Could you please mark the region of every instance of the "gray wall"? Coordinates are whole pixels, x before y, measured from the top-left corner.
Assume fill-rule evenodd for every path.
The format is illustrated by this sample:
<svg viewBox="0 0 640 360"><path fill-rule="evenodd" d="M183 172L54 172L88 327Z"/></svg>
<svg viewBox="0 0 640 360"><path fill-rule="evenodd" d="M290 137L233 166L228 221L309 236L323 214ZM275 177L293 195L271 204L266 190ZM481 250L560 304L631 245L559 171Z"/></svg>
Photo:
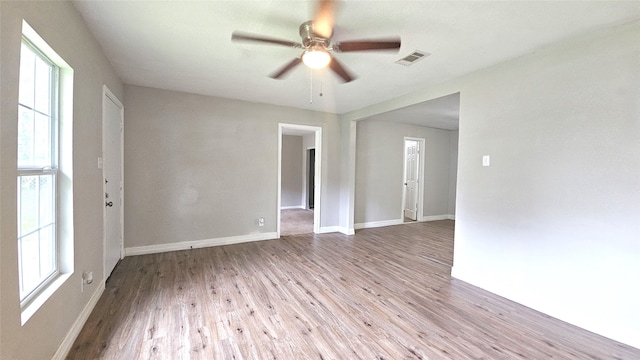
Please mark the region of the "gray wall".
<svg viewBox="0 0 640 360"><path fill-rule="evenodd" d="M125 86L125 247L155 246L185 241L206 240L260 233L276 233L277 206L278 122L284 123L321 126L323 130L322 177L322 208L320 227L337 226L339 209L339 161L340 128L335 115L282 107L134 86ZM258 217L265 217L265 227L258 227Z"/></svg>
<svg viewBox="0 0 640 360"><path fill-rule="evenodd" d="M303 207L303 154L305 150L303 148L303 136L282 135L281 188L281 207Z"/></svg>
<svg viewBox="0 0 640 360"><path fill-rule="evenodd" d="M450 183L451 149L451 138L450 131L398 123L370 120L363 120L357 122L356 144L355 223L361 224L402 219L402 210L404 143L404 136L425 138L424 161L424 173L423 216L449 215L450 188L456 183Z"/></svg>
<svg viewBox="0 0 640 360"><path fill-rule="evenodd" d="M459 131L450 131L450 147L449 184L448 209L448 214L455 216L456 210L455 208L456 204L457 175L458 167L458 163Z"/></svg>
<svg viewBox="0 0 640 360"><path fill-rule="evenodd" d="M640 32L637 25L614 33L605 33L544 51L538 54L490 69L469 78L461 93L460 153L454 271L455 276L554 316L594 331L640 346L640 288L634 283L640 276L640 91ZM482 155L491 155L491 167L481 167Z"/></svg>
<svg viewBox="0 0 640 360"><path fill-rule="evenodd" d="M640 348L640 289L634 282L640 275L640 145L640 21L619 27L604 29L553 45L527 56L389 101L343 115L344 120L356 120L456 92L461 92L455 246L453 276L573 324ZM491 155L491 167L481 167L482 155Z"/></svg>
<svg viewBox="0 0 640 360"><path fill-rule="evenodd" d="M0 205L2 217L0 223L1 274L0 319L0 359L50 359L54 354L84 308L103 282L103 212L102 171L97 168L97 159L102 153L102 90L105 83L122 101L123 89L119 79L88 30L83 20L70 2L16 2L0 1L0 28L2 48L0 60L1 91L0 104ZM23 17L74 70L73 115L73 126L74 260L75 270L71 277L59 288L25 325L21 327L18 287L18 273L16 221L16 162L18 82L21 30ZM86 270L94 271L95 281L81 292L81 273Z"/></svg>
<svg viewBox="0 0 640 360"><path fill-rule="evenodd" d="M356 151L356 141L357 125L356 121L345 120L341 118L341 187L340 189L341 195L340 199L341 203L340 210L340 231L350 235L355 233L355 223L354 219L355 205Z"/></svg>

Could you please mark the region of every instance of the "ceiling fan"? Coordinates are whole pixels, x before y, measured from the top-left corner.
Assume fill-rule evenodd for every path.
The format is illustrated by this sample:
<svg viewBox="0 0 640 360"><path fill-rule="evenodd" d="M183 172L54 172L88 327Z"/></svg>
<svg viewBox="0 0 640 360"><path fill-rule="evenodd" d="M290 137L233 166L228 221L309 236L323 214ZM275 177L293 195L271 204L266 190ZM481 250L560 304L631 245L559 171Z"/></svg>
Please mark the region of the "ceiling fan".
<svg viewBox="0 0 640 360"><path fill-rule="evenodd" d="M269 76L275 79L279 79L301 63L313 69L321 69L327 66L345 82L349 82L355 79L331 53L338 52L349 52L379 50L399 50L401 45L400 38L388 40L368 40L332 42L335 7L335 0L319 0L314 19L302 23L299 28L299 32L302 42L298 43L291 41L234 31L232 35L232 41L247 41L271 44L303 49L302 54Z"/></svg>

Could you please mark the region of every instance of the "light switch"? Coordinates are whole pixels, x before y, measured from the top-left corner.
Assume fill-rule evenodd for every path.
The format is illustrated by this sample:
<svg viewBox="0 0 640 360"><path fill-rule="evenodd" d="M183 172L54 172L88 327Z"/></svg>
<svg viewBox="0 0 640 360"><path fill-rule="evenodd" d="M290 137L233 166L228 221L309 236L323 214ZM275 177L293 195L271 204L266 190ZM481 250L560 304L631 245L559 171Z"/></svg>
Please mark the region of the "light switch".
<svg viewBox="0 0 640 360"><path fill-rule="evenodd" d="M486 167L490 166L490 156L488 155L484 155L482 158L482 165Z"/></svg>

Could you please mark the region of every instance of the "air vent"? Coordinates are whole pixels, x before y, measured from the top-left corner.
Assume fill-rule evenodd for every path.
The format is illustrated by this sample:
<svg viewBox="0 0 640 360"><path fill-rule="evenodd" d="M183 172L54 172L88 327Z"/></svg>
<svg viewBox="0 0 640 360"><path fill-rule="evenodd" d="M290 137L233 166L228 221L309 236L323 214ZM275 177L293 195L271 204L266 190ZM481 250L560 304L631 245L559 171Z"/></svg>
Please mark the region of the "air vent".
<svg viewBox="0 0 640 360"><path fill-rule="evenodd" d="M417 50L403 58L396 61L396 63L407 66L411 65L420 60L430 55L431 54L421 51Z"/></svg>

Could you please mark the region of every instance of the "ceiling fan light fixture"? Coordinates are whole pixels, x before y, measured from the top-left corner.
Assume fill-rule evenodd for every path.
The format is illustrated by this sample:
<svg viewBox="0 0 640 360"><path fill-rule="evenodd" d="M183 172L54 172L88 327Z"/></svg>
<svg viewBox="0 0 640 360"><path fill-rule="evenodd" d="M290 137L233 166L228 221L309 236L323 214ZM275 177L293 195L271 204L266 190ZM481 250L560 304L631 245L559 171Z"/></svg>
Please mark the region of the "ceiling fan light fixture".
<svg viewBox="0 0 640 360"><path fill-rule="evenodd" d="M320 69L324 68L331 62L331 57L327 50L321 49L311 49L304 52L302 56L302 60L305 65L310 68L315 69Z"/></svg>

